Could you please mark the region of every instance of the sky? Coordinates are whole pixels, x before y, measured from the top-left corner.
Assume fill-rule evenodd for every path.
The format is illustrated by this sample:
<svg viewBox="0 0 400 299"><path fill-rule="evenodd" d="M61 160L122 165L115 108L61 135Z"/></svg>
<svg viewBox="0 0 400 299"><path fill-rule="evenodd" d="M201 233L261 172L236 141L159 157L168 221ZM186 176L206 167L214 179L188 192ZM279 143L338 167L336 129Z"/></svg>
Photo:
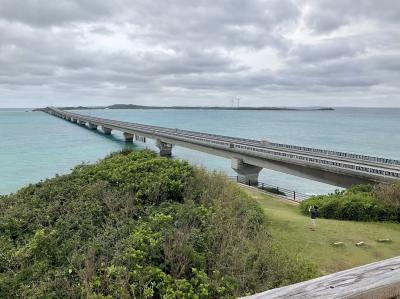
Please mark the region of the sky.
<svg viewBox="0 0 400 299"><path fill-rule="evenodd" d="M0 107L86 106L125 103L141 105L231 106L233 99L240 98L240 106L337 106L400 107L400 0L216 0L107 0L0 0Z"/></svg>

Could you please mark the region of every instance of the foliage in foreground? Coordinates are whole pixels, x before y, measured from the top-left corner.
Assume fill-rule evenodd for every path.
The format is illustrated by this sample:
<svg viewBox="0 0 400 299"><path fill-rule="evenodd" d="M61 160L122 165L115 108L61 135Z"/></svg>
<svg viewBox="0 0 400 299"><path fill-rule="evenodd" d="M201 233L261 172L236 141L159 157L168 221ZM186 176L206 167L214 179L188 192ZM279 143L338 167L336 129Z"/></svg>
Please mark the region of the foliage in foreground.
<svg viewBox="0 0 400 299"><path fill-rule="evenodd" d="M145 151L140 153L128 152L114 154L94 165L77 166L69 175L61 176L27 187L14 194L0 198L0 298L51 298L215 298L232 297L260 291L310 278L316 275L315 267L305 262L291 257L275 246L266 230L263 212L254 202L221 175L208 173L191 167L186 163L158 157L153 152Z"/></svg>
<svg viewBox="0 0 400 299"><path fill-rule="evenodd" d="M304 214L308 214L309 206L319 206L320 217L344 220L369 221L395 221L400 222L400 183L391 185L382 184L375 187L371 185L360 185L354 186L344 191L336 191L335 193L328 195L316 196L304 201L300 204L300 209Z"/></svg>

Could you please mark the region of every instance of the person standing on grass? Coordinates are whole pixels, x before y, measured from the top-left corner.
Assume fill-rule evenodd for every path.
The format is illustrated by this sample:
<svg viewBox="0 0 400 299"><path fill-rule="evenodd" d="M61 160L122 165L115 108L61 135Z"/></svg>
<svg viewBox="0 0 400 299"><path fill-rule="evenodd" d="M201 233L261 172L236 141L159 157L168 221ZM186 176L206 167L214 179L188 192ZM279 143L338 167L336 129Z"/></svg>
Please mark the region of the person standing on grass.
<svg viewBox="0 0 400 299"><path fill-rule="evenodd" d="M310 218L311 222L310 229L314 231L316 228L316 218L317 218L319 213L318 211L318 207L316 206L310 206L309 208Z"/></svg>

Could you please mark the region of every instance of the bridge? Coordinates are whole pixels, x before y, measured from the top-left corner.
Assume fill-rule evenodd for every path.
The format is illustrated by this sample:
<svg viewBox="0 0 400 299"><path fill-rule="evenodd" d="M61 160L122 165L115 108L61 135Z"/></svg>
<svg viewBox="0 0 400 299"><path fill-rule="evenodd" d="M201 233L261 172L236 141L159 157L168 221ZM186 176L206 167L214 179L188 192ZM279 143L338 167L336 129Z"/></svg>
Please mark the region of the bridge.
<svg viewBox="0 0 400 299"><path fill-rule="evenodd" d="M71 112L51 107L41 109L47 113L95 130L99 128L108 136L114 130L122 132L126 142L140 141L145 142L147 138L155 140L161 156L170 156L174 145L180 146L214 155L220 156L231 160L231 165L238 175L240 182L251 185L257 185L260 171L265 168L337 186L346 188L354 184L369 183L388 183L400 181L400 160L328 150L292 145L274 143L263 140L257 140L226 136L134 123L101 118Z"/></svg>

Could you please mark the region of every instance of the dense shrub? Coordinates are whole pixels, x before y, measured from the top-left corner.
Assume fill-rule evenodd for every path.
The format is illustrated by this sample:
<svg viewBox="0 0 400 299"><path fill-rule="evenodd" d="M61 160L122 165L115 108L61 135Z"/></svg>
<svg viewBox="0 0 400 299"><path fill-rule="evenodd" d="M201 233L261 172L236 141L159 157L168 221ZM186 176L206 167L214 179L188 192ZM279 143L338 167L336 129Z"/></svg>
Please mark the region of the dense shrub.
<svg viewBox="0 0 400 299"><path fill-rule="evenodd" d="M54 178L22 189L17 193L0 198L0 298L77 298L81 297L100 298L215 298L234 297L292 283L317 275L314 266L290 256L276 246L266 230L264 214L255 202L250 199L222 175L191 168L187 163L159 157L148 150L140 153L126 152L112 155L94 165L82 165L74 169L71 174Z"/></svg>
<svg viewBox="0 0 400 299"><path fill-rule="evenodd" d="M382 184L375 188L374 193L375 198L381 203L387 207L391 207L390 208L399 210L400 208L400 183L395 183L397 184Z"/></svg>
<svg viewBox="0 0 400 299"><path fill-rule="evenodd" d="M400 221L400 208L393 205L393 201L388 199L395 195L399 196L395 188L389 185L375 187L371 185L358 185L350 188L345 191L337 191L333 194L320 196L315 196L302 202L299 207L304 214L308 214L309 207L315 205L319 207L319 211L320 217L346 220L369 221Z"/></svg>

